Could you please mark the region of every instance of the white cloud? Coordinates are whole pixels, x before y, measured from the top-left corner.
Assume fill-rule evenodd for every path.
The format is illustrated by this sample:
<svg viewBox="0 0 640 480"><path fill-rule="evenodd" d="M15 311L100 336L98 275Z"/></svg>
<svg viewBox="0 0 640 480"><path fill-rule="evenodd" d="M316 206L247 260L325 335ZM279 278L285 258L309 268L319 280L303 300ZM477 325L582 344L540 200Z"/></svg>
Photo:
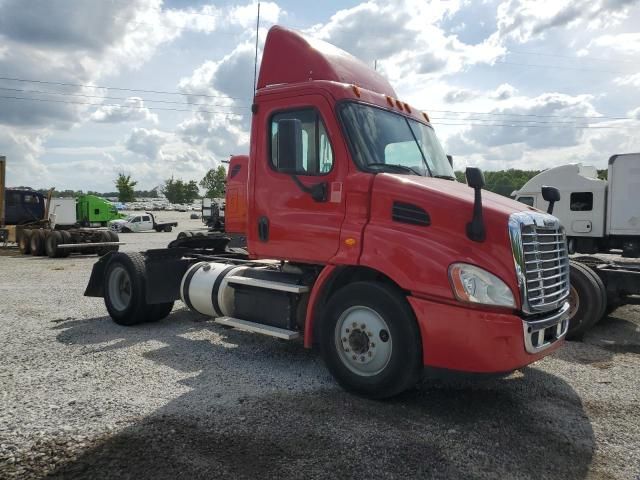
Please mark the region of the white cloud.
<svg viewBox="0 0 640 480"><path fill-rule="evenodd" d="M154 129L150 130L143 128L135 128L125 142L126 148L130 151L144 156L150 159L155 159L159 156L162 146L166 144L169 140L170 135L171 134Z"/></svg>
<svg viewBox="0 0 640 480"><path fill-rule="evenodd" d="M143 99L138 97L130 97L122 105L108 105L99 107L90 117L94 122L105 123L138 122L136 121L149 121L156 124L158 123L158 118L156 114L151 113L149 109L144 106Z"/></svg>
<svg viewBox="0 0 640 480"><path fill-rule="evenodd" d="M640 72L635 74L629 75L618 78L614 80L614 83L618 85L640 87Z"/></svg>
<svg viewBox="0 0 640 480"><path fill-rule="evenodd" d="M592 47L592 46L605 48L609 51L612 49L625 54L636 54L640 53L640 33L624 33L620 34L609 34L598 37L591 41L588 47Z"/></svg>
<svg viewBox="0 0 640 480"><path fill-rule="evenodd" d="M512 97L517 93L517 89L508 83L504 83L497 87L495 91L490 94L490 97L496 100L506 100Z"/></svg>
<svg viewBox="0 0 640 480"><path fill-rule="evenodd" d="M626 19L632 6L638 0L507 0L498 7L497 17L498 21L498 35L502 38L509 37L521 43L526 42L532 38L544 35L547 31L564 27L574 28L580 25L592 30L597 29L611 28Z"/></svg>

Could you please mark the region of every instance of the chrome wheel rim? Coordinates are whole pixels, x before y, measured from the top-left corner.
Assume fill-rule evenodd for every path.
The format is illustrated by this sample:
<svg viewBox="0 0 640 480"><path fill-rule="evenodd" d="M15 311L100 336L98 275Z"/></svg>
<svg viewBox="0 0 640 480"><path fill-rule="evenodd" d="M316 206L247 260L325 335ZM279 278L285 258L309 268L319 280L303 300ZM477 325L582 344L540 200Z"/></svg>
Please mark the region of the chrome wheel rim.
<svg viewBox="0 0 640 480"><path fill-rule="evenodd" d="M390 361L392 353L392 339L390 330L386 322L376 311L364 306L353 306L343 312L336 325L335 334L335 345L340 359L347 368L354 373L361 376L375 376L384 370Z"/></svg>
<svg viewBox="0 0 640 480"><path fill-rule="evenodd" d="M124 311L129 306L132 296L132 288L129 274L125 268L117 264L111 271L108 282L109 297L114 308L119 311Z"/></svg>
<svg viewBox="0 0 640 480"><path fill-rule="evenodd" d="M573 286L570 286L570 291L568 300L570 305L569 312L569 317L570 319L574 317L579 309L580 303L579 297L576 290Z"/></svg>

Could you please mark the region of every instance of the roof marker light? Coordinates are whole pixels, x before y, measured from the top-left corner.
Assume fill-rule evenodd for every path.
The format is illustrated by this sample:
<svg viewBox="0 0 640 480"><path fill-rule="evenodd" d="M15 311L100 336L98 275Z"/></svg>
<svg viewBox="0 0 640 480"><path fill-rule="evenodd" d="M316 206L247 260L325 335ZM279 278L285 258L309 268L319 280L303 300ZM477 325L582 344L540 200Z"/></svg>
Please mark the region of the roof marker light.
<svg viewBox="0 0 640 480"><path fill-rule="evenodd" d="M355 85L352 85L352 89L355 95L359 98L361 97L360 89Z"/></svg>
<svg viewBox="0 0 640 480"><path fill-rule="evenodd" d="M396 100L396 105L398 109L403 110L403 104L400 100Z"/></svg>
<svg viewBox="0 0 640 480"><path fill-rule="evenodd" d="M390 96L386 96L387 103L391 106L393 107L394 106L394 102L392 98Z"/></svg>
<svg viewBox="0 0 640 480"><path fill-rule="evenodd" d="M427 122L431 122L430 121L428 114L426 112L422 112L423 117L424 117Z"/></svg>
<svg viewBox="0 0 640 480"><path fill-rule="evenodd" d="M404 106L405 110L409 113L411 113L411 109L409 105L405 101Z"/></svg>

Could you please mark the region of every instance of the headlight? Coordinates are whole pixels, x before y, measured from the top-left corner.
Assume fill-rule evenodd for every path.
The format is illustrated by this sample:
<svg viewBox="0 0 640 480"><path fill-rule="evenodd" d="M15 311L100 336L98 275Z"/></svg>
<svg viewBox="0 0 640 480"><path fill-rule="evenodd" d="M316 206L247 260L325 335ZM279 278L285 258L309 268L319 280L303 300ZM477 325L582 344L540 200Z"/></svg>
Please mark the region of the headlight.
<svg viewBox="0 0 640 480"><path fill-rule="evenodd" d="M449 275L451 282L453 291L457 299L461 301L516 308L514 297L510 289L501 279L481 268L471 265L463 263L454 263L449 268Z"/></svg>

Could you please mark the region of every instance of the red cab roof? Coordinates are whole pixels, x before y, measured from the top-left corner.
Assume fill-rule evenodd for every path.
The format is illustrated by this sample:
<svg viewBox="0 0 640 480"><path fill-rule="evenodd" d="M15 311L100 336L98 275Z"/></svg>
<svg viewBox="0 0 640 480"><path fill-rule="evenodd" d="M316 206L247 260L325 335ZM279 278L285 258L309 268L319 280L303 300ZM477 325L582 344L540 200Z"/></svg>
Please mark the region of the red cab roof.
<svg viewBox="0 0 640 480"><path fill-rule="evenodd" d="M278 26L273 26L269 31L266 41L259 75L257 88L261 89L271 85L297 83L315 80L323 80L334 81L347 84L353 84L368 90L396 98L395 92L387 80L362 62L350 54L326 42L305 36L300 33Z"/></svg>

